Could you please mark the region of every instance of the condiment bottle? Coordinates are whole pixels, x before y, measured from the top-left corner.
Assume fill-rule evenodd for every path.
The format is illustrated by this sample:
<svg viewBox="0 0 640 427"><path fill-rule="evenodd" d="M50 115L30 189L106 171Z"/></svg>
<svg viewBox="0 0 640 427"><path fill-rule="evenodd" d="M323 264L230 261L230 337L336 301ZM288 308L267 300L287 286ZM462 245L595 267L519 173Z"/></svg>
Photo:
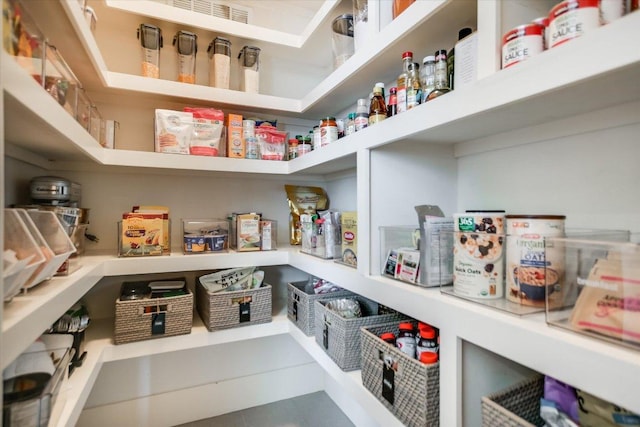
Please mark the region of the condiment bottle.
<svg viewBox="0 0 640 427"><path fill-rule="evenodd" d="M415 107L422 102L422 87L420 82L419 73L419 63L410 63L409 66L407 82L406 86L407 88L407 110Z"/></svg>
<svg viewBox="0 0 640 427"><path fill-rule="evenodd" d="M413 53L409 51L402 53L403 66L403 70L398 77L397 82L397 112L400 113L406 111L406 81L408 76L408 72L409 64L413 63Z"/></svg>
<svg viewBox="0 0 640 427"><path fill-rule="evenodd" d="M298 151L297 156L300 157L308 153L312 150L311 145L311 137L309 136L304 136L302 140L303 141L298 144Z"/></svg>
<svg viewBox="0 0 640 427"><path fill-rule="evenodd" d="M393 116L397 114L397 88L395 87L391 87L389 91L389 101L387 107L387 117L389 117Z"/></svg>
<svg viewBox="0 0 640 427"><path fill-rule="evenodd" d="M299 143L297 139L295 138L291 138L290 140L289 138L288 155L288 160L292 160L298 157L298 149Z"/></svg>
<svg viewBox="0 0 640 427"><path fill-rule="evenodd" d="M338 139L338 129L335 117L325 117L321 122L320 127L321 143L321 147L323 147L337 141Z"/></svg>
<svg viewBox="0 0 640 427"><path fill-rule="evenodd" d="M387 332L380 335L380 339L392 345L392 346L396 346L396 339L395 335L391 332Z"/></svg>
<svg viewBox="0 0 640 427"><path fill-rule="evenodd" d="M418 340L416 348L418 359L423 352L433 352L437 353L439 349L438 346L436 330L432 327L428 326L420 329L418 335Z"/></svg>
<svg viewBox="0 0 640 427"><path fill-rule="evenodd" d="M382 91L382 96L386 103L385 87L385 84L381 82L377 82L374 87L380 87Z"/></svg>
<svg viewBox="0 0 640 427"><path fill-rule="evenodd" d="M370 126L383 120L387 117L387 112L384 98L382 94L382 88L376 85L374 88L373 96L370 103L369 113L369 117L368 122Z"/></svg>
<svg viewBox="0 0 640 427"><path fill-rule="evenodd" d="M355 130L360 131L368 126L369 118L369 109L367 106L367 99L358 99L357 104L355 122Z"/></svg>
<svg viewBox="0 0 640 427"><path fill-rule="evenodd" d="M446 55L446 50L438 50L435 54L435 89L428 94L427 101L431 100L446 93L450 91L448 85L448 81Z"/></svg>
<svg viewBox="0 0 640 427"><path fill-rule="evenodd" d="M197 36L195 33L181 30L177 32L173 39L173 45L175 46L178 60L178 74L177 81L185 83L195 84L196 57L197 51Z"/></svg>
<svg viewBox="0 0 640 427"><path fill-rule="evenodd" d="M210 86L218 88L229 89L231 60L231 43L228 39L221 37L216 37L209 45L207 50L210 62L209 81Z"/></svg>
<svg viewBox="0 0 640 427"><path fill-rule="evenodd" d="M313 127L313 129L312 150L316 150L320 148L321 146L321 134L319 125Z"/></svg>
<svg viewBox="0 0 640 427"><path fill-rule="evenodd" d="M159 78L160 50L163 46L162 30L156 26L148 24L141 24L137 31L137 36L140 40L142 48L142 76L154 78Z"/></svg>
<svg viewBox="0 0 640 427"><path fill-rule="evenodd" d="M428 96L435 88L435 56L431 55L427 56L423 59L423 66L421 70L421 82L423 90L423 103L427 101Z"/></svg>
<svg viewBox="0 0 640 427"><path fill-rule="evenodd" d="M414 328L412 323L407 322L399 323L399 331L398 335L396 339L396 347L401 351L407 355L412 358L416 358L416 348L415 333Z"/></svg>
<svg viewBox="0 0 640 427"><path fill-rule="evenodd" d="M355 121L356 113L349 113L348 115L348 119L345 128L345 136L351 135L352 134L356 132Z"/></svg>
<svg viewBox="0 0 640 427"><path fill-rule="evenodd" d="M251 120L243 120L243 136L245 143L245 159L259 159L259 145L257 137L255 135L255 121Z"/></svg>
<svg viewBox="0 0 640 427"><path fill-rule="evenodd" d="M432 364L437 363L439 358L438 353L426 352L422 353L419 358L419 361L424 364Z"/></svg>
<svg viewBox="0 0 640 427"><path fill-rule="evenodd" d="M454 65L455 49L455 45L449 52L447 56L447 70L449 85L450 90L454 90ZM460 29L458 33L458 41L462 40L469 35L474 31L469 27L465 27Z"/></svg>

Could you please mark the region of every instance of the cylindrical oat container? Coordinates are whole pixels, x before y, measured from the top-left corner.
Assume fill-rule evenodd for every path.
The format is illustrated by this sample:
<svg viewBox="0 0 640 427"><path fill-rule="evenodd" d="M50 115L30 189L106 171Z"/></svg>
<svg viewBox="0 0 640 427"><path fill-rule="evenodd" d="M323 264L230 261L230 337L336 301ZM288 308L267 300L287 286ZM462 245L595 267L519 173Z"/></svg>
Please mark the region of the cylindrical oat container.
<svg viewBox="0 0 640 427"><path fill-rule="evenodd" d="M465 297L484 299L494 299L503 298L504 291L504 213L494 213L473 212L462 214L454 214L454 259L453 288L455 294Z"/></svg>
<svg viewBox="0 0 640 427"><path fill-rule="evenodd" d="M549 37L548 44L549 48L553 48L570 40L579 37L592 30L600 26L599 7L599 0L568 0L560 3L551 9L549 16Z"/></svg>
<svg viewBox="0 0 640 427"><path fill-rule="evenodd" d="M565 230L565 215L506 215L506 291L508 300L522 305L544 307L546 294L551 300L562 298L561 280L564 272L564 255L562 251L555 250L551 247L545 247L545 237L563 237Z"/></svg>
<svg viewBox="0 0 640 427"><path fill-rule="evenodd" d="M534 23L519 26L504 34L502 42L502 69L506 68L528 59L531 57L540 53L544 50L544 29L541 25Z"/></svg>

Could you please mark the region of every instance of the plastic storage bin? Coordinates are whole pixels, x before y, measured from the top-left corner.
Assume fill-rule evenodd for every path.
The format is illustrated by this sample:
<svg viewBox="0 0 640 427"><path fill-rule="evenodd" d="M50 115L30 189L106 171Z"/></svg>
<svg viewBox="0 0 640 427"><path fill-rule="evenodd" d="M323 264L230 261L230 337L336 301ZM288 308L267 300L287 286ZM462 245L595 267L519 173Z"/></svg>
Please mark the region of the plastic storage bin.
<svg viewBox="0 0 640 427"><path fill-rule="evenodd" d="M419 244L420 233L418 228L411 226L382 226L380 229L380 250L382 275L406 282L415 284L419 278L420 259Z"/></svg>
<svg viewBox="0 0 640 427"><path fill-rule="evenodd" d="M428 365L408 356L397 348L379 338L382 333L391 332L398 336L398 323L392 325L365 327L361 329L362 361L362 368L361 372L363 384L368 390L404 424L411 427L435 426L439 425L439 362ZM388 387L384 389L383 383L386 379ZM413 322L415 327L418 322Z"/></svg>
<svg viewBox="0 0 640 427"><path fill-rule="evenodd" d="M54 212L18 209L17 211L40 246L46 259L45 263L38 267L29 279L22 287L28 289L40 283L53 277L61 266L76 250L73 243L65 231L60 221Z"/></svg>
<svg viewBox="0 0 640 427"><path fill-rule="evenodd" d="M20 292L21 287L26 283L36 270L41 265L45 262L45 256L17 211L14 209L4 209L4 230L3 295L4 301L9 301ZM14 257L14 262L8 261Z"/></svg>
<svg viewBox="0 0 640 427"><path fill-rule="evenodd" d="M45 53L46 60L43 72L44 78L43 86L48 93L73 117L77 117L77 93L80 87L80 83L56 47L47 43Z"/></svg>
<svg viewBox="0 0 640 427"><path fill-rule="evenodd" d="M209 219L182 219L183 235L183 250L185 254L220 252L227 252L229 245L228 239L229 231L229 224L227 220Z"/></svg>
<svg viewBox="0 0 640 427"><path fill-rule="evenodd" d="M339 290L327 293L319 294L314 294L313 285L310 280L306 281L288 283L288 304L287 316L292 322L308 336L313 336L315 332L315 301L336 299L356 295L351 292L346 290Z"/></svg>
<svg viewBox="0 0 640 427"><path fill-rule="evenodd" d="M16 62L41 85L44 85L43 73L44 69L45 51L45 37L23 6L22 3L16 0L3 1L4 28L7 32L6 37L3 35L3 46L10 56L13 56Z"/></svg>
<svg viewBox="0 0 640 427"><path fill-rule="evenodd" d="M395 311L387 314L379 314L380 308L378 303L360 296L348 297L359 302L362 312L362 317L352 318L347 319L326 307L327 301L315 301L315 340L320 346L342 370L347 371L359 369L361 365L360 327L373 326L399 322L407 317Z"/></svg>
<svg viewBox="0 0 640 427"><path fill-rule="evenodd" d="M514 385L506 389L490 395L482 397L481 403L482 413L482 427L506 426L513 427L532 427L543 426L544 422L540 416L540 400L544 394L544 376L538 375Z"/></svg>
<svg viewBox="0 0 640 427"><path fill-rule="evenodd" d="M555 297L556 292L552 289L547 291L546 306L546 320L550 325L557 326L582 334L637 349L640 347L640 300L637 295L640 281L640 235L631 235L631 242L569 238L545 238L545 250L561 255L563 263L557 270L558 285L562 291Z"/></svg>

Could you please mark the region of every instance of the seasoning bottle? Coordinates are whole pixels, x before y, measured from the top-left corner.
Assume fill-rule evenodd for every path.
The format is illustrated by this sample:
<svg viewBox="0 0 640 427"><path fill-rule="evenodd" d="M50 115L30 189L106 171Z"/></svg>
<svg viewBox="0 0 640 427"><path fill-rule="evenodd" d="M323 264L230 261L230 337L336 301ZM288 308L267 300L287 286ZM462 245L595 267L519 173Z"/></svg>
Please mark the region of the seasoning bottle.
<svg viewBox="0 0 640 427"><path fill-rule="evenodd" d="M369 109L367 106L367 99L358 99L357 104L355 122L355 130L360 131L368 126L369 118Z"/></svg>
<svg viewBox="0 0 640 427"><path fill-rule="evenodd" d="M399 330L398 335L396 339L396 345L398 349L407 355L412 358L416 358L416 348L415 333L414 328L412 323L407 322L399 323Z"/></svg>
<svg viewBox="0 0 640 427"><path fill-rule="evenodd" d="M406 111L406 82L408 75L409 64L413 63L413 52L407 51L402 54L403 66L403 70L398 77L397 82L397 113L401 113Z"/></svg>
<svg viewBox="0 0 640 427"><path fill-rule="evenodd" d="M378 86L375 86L372 98L370 104L369 113L369 117L368 122L370 126L383 120L387 117L387 112L384 98L382 94L382 88Z"/></svg>
<svg viewBox="0 0 640 427"><path fill-rule="evenodd" d="M385 84L381 82L377 82L375 85L375 87L380 87L382 91L382 96L386 103L385 85Z"/></svg>
<svg viewBox="0 0 640 427"><path fill-rule="evenodd" d="M418 340L416 348L418 359L423 352L432 352L437 353L439 349L438 346L436 330L432 327L428 326L420 329L418 335Z"/></svg>
<svg viewBox="0 0 640 427"><path fill-rule="evenodd" d="M450 91L448 84L447 63L446 61L447 57L446 50L438 50L435 54L435 89L428 94L427 101L434 99Z"/></svg>
<svg viewBox="0 0 640 427"><path fill-rule="evenodd" d="M423 59L423 66L421 70L421 81L423 92L423 98L422 103L426 102L428 96L435 88L435 56L431 55L427 56Z"/></svg>
<svg viewBox="0 0 640 427"><path fill-rule="evenodd" d="M392 345L392 346L396 346L396 339L395 335L391 332L387 332L380 335L380 339Z"/></svg>
<svg viewBox="0 0 640 427"><path fill-rule="evenodd" d="M173 45L175 46L178 60L178 77L176 81L186 83L195 84L196 57L197 51L197 36L195 33L181 30L177 32L173 39Z"/></svg>
<svg viewBox="0 0 640 427"><path fill-rule="evenodd" d="M354 112L348 114L348 118L347 122L345 126L345 136L351 135L352 134L356 132L355 121L356 113L352 113Z"/></svg>
<svg viewBox="0 0 640 427"><path fill-rule="evenodd" d="M321 143L321 147L323 147L337 141L338 139L338 129L335 117L325 117L321 122L320 127Z"/></svg>
<svg viewBox="0 0 640 427"><path fill-rule="evenodd" d="M409 66L407 82L406 86L407 88L407 110L415 107L422 102L422 87L420 82L419 73L419 63L410 63Z"/></svg>
<svg viewBox="0 0 640 427"><path fill-rule="evenodd" d="M312 151L311 144L311 137L309 136L304 136L302 140L303 141L299 143L297 149L298 147L297 157L300 157Z"/></svg>
<svg viewBox="0 0 640 427"><path fill-rule="evenodd" d="M321 134L319 125L313 127L313 129L312 150L318 150L321 146Z"/></svg>
<svg viewBox="0 0 640 427"><path fill-rule="evenodd" d="M447 56L447 70L449 85L450 90L454 90L454 65L455 49L455 45L449 52ZM458 35L458 41L462 40L473 32L471 28L466 27L459 30Z"/></svg>
<svg viewBox="0 0 640 427"><path fill-rule="evenodd" d="M391 87L389 91L389 101L387 107L387 117L389 117L393 116L397 114L397 88L395 87Z"/></svg>
<svg viewBox="0 0 640 427"><path fill-rule="evenodd" d="M209 45L207 50L210 62L209 67L209 85L218 88L229 89L231 60L231 43L228 39L221 37L216 37Z"/></svg>
<svg viewBox="0 0 640 427"><path fill-rule="evenodd" d="M288 155L288 160L292 160L298 157L298 151L299 143L297 139L295 138L291 138L290 140L289 138Z"/></svg>
<svg viewBox="0 0 640 427"><path fill-rule="evenodd" d="M259 145L257 137L255 135L255 121L251 120L243 120L243 135L245 143L245 159L259 159Z"/></svg>

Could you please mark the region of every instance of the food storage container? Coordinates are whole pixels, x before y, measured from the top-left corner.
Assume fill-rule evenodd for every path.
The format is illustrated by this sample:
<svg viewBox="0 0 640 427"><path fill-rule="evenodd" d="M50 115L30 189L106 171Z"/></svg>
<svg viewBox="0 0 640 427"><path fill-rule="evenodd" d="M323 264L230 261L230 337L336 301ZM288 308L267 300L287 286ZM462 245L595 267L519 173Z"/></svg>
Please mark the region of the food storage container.
<svg viewBox="0 0 640 427"><path fill-rule="evenodd" d="M195 84L196 61L197 47L197 35L192 32L181 30L173 37L173 44L176 48L178 71L177 81L185 83Z"/></svg>
<svg viewBox="0 0 640 427"><path fill-rule="evenodd" d="M45 57L45 37L21 3L15 0L3 1L3 25L5 29L3 33L3 42L4 48L28 74L32 75L40 84L44 84L43 73ZM8 31L8 29L13 29L13 31Z"/></svg>
<svg viewBox="0 0 640 427"><path fill-rule="evenodd" d="M45 47L45 63L43 71L43 85L45 89L72 117L76 117L77 103L77 97L76 93L80 85L79 81L69 67L56 47L46 42Z"/></svg>
<svg viewBox="0 0 640 427"><path fill-rule="evenodd" d="M102 144L102 142L104 139L102 129L103 131L102 124L102 117L96 105L91 104L90 109L89 133L97 142Z"/></svg>
<svg viewBox="0 0 640 427"><path fill-rule="evenodd" d="M420 230L413 226L380 226L380 263L382 275L406 282L415 284L419 280L420 258L419 246L420 236Z"/></svg>
<svg viewBox="0 0 640 427"><path fill-rule="evenodd" d="M20 292L21 287L26 283L39 266L45 262L45 257L40 247L21 218L18 212L14 209L4 209L4 235L3 270L3 295L4 301L9 301Z"/></svg>
<svg viewBox="0 0 640 427"><path fill-rule="evenodd" d="M160 72L160 50L163 46L162 30L158 27L150 24L140 24L140 25L137 31L137 36L141 43L142 67L141 76L155 78L159 78Z"/></svg>
<svg viewBox="0 0 640 427"><path fill-rule="evenodd" d="M75 116L76 120L85 130L89 131L90 127L91 109L92 103L88 96L83 88L79 88L76 92L76 114Z"/></svg>
<svg viewBox="0 0 640 427"><path fill-rule="evenodd" d="M84 12L84 17L92 32L95 31L96 26L97 22L97 16L94 9L90 6L86 6L83 8Z"/></svg>
<svg viewBox="0 0 640 427"><path fill-rule="evenodd" d="M336 69L348 60L354 53L353 15L349 14L344 14L335 18L332 23L332 45L334 69Z"/></svg>
<svg viewBox="0 0 640 427"><path fill-rule="evenodd" d="M231 57L231 43L228 39L221 37L216 37L209 45L207 50L209 58L209 85L216 88L229 89L230 77L230 71L231 67L230 63Z"/></svg>
<svg viewBox="0 0 640 427"><path fill-rule="evenodd" d="M260 48L253 46L244 46L238 55L240 71L240 90L251 93L259 93L259 62Z"/></svg>
<svg viewBox="0 0 640 427"><path fill-rule="evenodd" d="M228 239L229 231L229 224L227 220L209 219L182 219L183 235L183 250L185 254L189 254L219 252L227 252L229 245Z"/></svg>

